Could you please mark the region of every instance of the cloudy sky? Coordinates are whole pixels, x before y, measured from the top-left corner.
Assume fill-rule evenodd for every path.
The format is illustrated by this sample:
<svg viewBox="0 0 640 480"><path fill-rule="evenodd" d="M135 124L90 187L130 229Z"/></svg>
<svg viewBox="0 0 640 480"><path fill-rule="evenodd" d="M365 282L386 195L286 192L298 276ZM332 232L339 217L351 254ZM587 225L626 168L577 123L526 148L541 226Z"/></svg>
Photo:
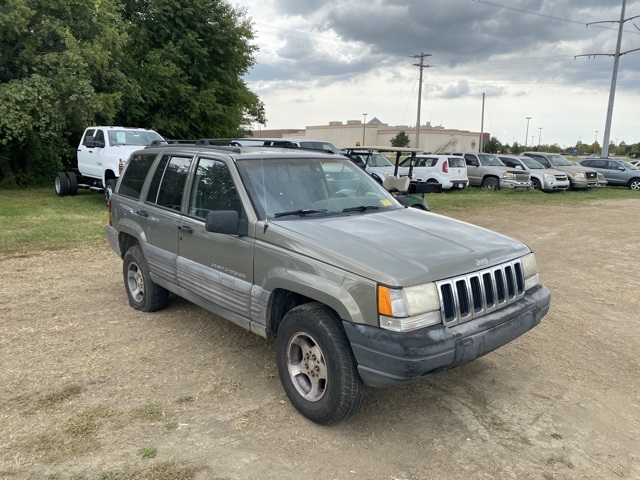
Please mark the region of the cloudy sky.
<svg viewBox="0 0 640 480"><path fill-rule="evenodd" d="M419 72L414 55L427 52L423 83L421 123L480 132L482 113L482 93L485 97L484 129L504 143L524 143L527 133L526 117L530 117L527 143L573 145L579 140L590 145L597 138L602 144L614 60L613 56L573 57L592 53L613 54L616 50L618 22L623 0L240 0L231 0L232 4L245 8L256 30L257 64L245 78L251 89L260 96L266 106L267 124L261 128L301 128L312 125L325 125L330 121L364 120L375 117L388 124L415 127L417 116ZM640 51L621 56L620 61L610 141L640 142ZM621 52L640 48L640 17L625 22ZM627 0L625 18L640 16L640 0ZM586 27L587 22L611 21Z"/></svg>

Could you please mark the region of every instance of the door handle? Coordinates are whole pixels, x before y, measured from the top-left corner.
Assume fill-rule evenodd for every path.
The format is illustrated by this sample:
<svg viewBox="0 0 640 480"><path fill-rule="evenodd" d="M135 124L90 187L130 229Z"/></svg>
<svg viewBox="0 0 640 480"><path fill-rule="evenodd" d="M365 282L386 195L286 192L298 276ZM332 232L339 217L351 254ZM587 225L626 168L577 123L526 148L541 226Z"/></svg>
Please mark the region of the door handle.
<svg viewBox="0 0 640 480"><path fill-rule="evenodd" d="M135 213L140 216L146 218L148 218L148 212L141 210L137 211Z"/></svg>
<svg viewBox="0 0 640 480"><path fill-rule="evenodd" d="M183 233L193 234L193 229L189 226L178 226L178 230Z"/></svg>

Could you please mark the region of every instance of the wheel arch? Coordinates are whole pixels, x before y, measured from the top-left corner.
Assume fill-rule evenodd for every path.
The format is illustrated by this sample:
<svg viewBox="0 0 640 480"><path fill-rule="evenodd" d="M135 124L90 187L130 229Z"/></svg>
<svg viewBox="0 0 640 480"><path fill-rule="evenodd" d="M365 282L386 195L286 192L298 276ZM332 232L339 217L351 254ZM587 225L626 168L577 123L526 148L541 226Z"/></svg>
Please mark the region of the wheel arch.
<svg viewBox="0 0 640 480"><path fill-rule="evenodd" d="M297 278L293 279L281 278L268 283L272 284L268 288L271 292L267 307L267 326L266 330L268 338L276 338L280 324L287 313L294 308L300 305L310 303L318 303L334 312L340 319L359 323L363 323L363 313L350 293L342 286L326 281L316 276L305 274L301 272L292 272Z"/></svg>

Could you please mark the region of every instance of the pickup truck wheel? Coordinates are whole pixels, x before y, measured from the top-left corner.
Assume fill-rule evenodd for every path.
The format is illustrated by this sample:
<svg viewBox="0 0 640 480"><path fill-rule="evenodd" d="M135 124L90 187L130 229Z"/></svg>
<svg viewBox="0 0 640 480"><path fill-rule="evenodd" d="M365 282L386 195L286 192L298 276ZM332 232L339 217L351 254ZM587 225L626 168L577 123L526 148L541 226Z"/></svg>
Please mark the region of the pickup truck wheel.
<svg viewBox="0 0 640 480"><path fill-rule="evenodd" d="M135 309L146 312L151 312L163 309L168 305L168 291L164 288L154 283L151 279L146 261L139 246L135 246L128 249L124 257L123 268L123 274L125 287L128 297L130 306Z"/></svg>
<svg viewBox="0 0 640 480"><path fill-rule="evenodd" d="M311 303L298 306L286 314L278 330L276 341L276 357L279 374L284 390L294 407L303 415L314 422L325 425L338 423L357 412L363 404L366 394L366 388L359 376L356 362L345 334L335 313L318 303Z"/></svg>
<svg viewBox="0 0 640 480"><path fill-rule="evenodd" d="M628 188L632 190L640 190L640 178L632 178L628 183Z"/></svg>
<svg viewBox="0 0 640 480"><path fill-rule="evenodd" d="M482 187L485 188L492 190L499 190L500 188L499 180L495 177L488 177L484 179L482 183Z"/></svg>
<svg viewBox="0 0 640 480"><path fill-rule="evenodd" d="M69 195L73 196L77 195L78 189L77 177L75 173L73 172L67 172L66 174L68 178L69 184Z"/></svg>
<svg viewBox="0 0 640 480"><path fill-rule="evenodd" d="M55 191L58 196L65 196L69 194L70 187L69 183L69 179L64 172L58 172L54 181Z"/></svg>
<svg viewBox="0 0 640 480"><path fill-rule="evenodd" d="M117 181L116 179L110 179L106 181L104 192L105 194L105 201L108 206L113 193L114 192Z"/></svg>

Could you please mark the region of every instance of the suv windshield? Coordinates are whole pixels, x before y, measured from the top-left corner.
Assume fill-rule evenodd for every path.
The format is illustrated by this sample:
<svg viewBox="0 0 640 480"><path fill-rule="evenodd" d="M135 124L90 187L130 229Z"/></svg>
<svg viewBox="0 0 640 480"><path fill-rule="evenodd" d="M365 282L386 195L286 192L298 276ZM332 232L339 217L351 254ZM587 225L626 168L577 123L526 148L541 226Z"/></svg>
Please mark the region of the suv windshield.
<svg viewBox="0 0 640 480"><path fill-rule="evenodd" d="M487 154L479 154L478 157L480 161L481 164L485 166L504 166L504 165L500 159L493 155Z"/></svg>
<svg viewBox="0 0 640 480"><path fill-rule="evenodd" d="M141 131L119 130L108 130L109 145L122 145L145 146L150 145L153 140L164 141L162 137L157 133L153 131Z"/></svg>
<svg viewBox="0 0 640 480"><path fill-rule="evenodd" d="M329 215L339 213L360 213L401 207L394 197L368 175L349 160L328 160L309 158L289 159L242 159L237 161L237 166L254 206L262 218L282 218L286 219L316 215Z"/></svg>
<svg viewBox="0 0 640 480"><path fill-rule="evenodd" d="M555 166L567 166L576 165L572 162L571 162L564 157L560 155L551 155L548 157L551 164Z"/></svg>
<svg viewBox="0 0 640 480"><path fill-rule="evenodd" d="M533 169L545 169L546 167L536 160L529 157L524 157L520 159L528 168Z"/></svg>

